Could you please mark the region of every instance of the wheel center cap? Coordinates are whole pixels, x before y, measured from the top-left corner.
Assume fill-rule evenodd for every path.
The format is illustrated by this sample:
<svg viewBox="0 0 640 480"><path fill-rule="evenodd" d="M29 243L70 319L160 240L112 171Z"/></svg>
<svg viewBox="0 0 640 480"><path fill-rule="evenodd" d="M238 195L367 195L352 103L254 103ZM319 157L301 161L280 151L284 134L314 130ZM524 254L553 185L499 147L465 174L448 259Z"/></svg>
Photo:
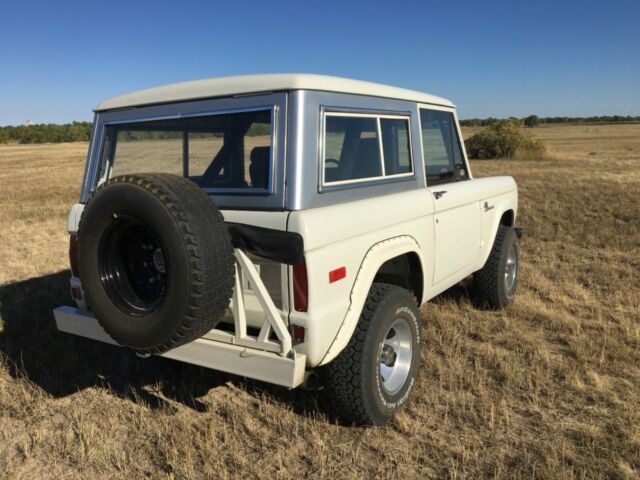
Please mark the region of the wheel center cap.
<svg viewBox="0 0 640 480"><path fill-rule="evenodd" d="M165 273L166 271L166 266L164 256L162 251L159 247L154 250L153 255L153 263L156 270L161 273Z"/></svg>
<svg viewBox="0 0 640 480"><path fill-rule="evenodd" d="M394 366L397 356L397 355L393 348L389 345L383 345L382 351L380 357L380 362L389 367Z"/></svg>

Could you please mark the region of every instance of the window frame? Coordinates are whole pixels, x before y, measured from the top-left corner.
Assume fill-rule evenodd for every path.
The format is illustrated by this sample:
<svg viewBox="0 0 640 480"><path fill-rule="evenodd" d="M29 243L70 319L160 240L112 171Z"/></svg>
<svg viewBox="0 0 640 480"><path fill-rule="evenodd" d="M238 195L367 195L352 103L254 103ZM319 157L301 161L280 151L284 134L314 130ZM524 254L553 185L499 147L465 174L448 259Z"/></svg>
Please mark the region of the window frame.
<svg viewBox="0 0 640 480"><path fill-rule="evenodd" d="M426 187L449 184L452 183L457 183L461 181L472 180L473 177L467 155L466 149L459 122L456 109L454 108L436 105L417 103L417 112L420 140L420 145L419 145L422 157L422 168ZM426 171L425 155L423 139L423 133L421 117L421 110L430 110L450 113L453 117L455 124L456 132L458 136L458 141L462 155L463 162L466 172L466 178L462 180L448 180L434 183L432 180L430 183Z"/></svg>
<svg viewBox="0 0 640 480"><path fill-rule="evenodd" d="M99 154L97 162L98 166L98 171L102 170L103 163L108 161L108 165L105 169L102 176L98 175L97 186L106 181L110 178L117 146L119 130L122 126L125 131L127 124L141 124L146 122L199 117L209 117L240 113L267 111L270 112L269 159L269 170L268 188L227 188L201 187L205 193L215 195L272 195L274 191L274 183L275 177L274 173L276 153L277 137L276 139L278 105L273 104L250 107L229 108L229 109L151 117L145 117L103 122L104 145ZM188 161L185 157L186 140L188 146L188 137L189 129L175 131L183 134L182 144L183 154L182 163L183 177L188 171ZM112 126L116 127L115 141L106 142L107 128Z"/></svg>
<svg viewBox="0 0 640 480"><path fill-rule="evenodd" d="M320 132L318 145L319 149L319 193L353 187L366 186L415 178L416 174L411 129L411 112L382 112L370 110L330 108L321 108ZM325 181L325 165L326 125L327 117L340 117L371 118L376 119L376 132L378 139L379 158L382 175L378 176L328 182ZM389 175L385 174L384 152L381 125L381 119L388 119L403 120L407 122L409 160L411 172Z"/></svg>
<svg viewBox="0 0 640 480"><path fill-rule="evenodd" d="M281 211L286 208L287 202L296 203L289 199L285 179L293 163L287 161L287 146L288 138L295 138L295 135L288 135L287 125L295 125L298 120L288 121L290 117L296 119L295 113L290 110L289 98L297 94L287 91L277 91L238 96L228 96L143 105L129 108L97 111L94 116L95 133L89 146L86 164L79 199L80 204L88 202L97 188L99 171L98 158L104 142L105 123L126 122L156 118L178 117L191 114L206 113L213 114L223 111L243 109L267 109L275 106L276 110L274 130L273 173L272 194L263 194L229 193L209 194L221 210L240 209L267 211ZM313 183L315 188L316 180L314 175ZM312 161L314 172L316 165Z"/></svg>

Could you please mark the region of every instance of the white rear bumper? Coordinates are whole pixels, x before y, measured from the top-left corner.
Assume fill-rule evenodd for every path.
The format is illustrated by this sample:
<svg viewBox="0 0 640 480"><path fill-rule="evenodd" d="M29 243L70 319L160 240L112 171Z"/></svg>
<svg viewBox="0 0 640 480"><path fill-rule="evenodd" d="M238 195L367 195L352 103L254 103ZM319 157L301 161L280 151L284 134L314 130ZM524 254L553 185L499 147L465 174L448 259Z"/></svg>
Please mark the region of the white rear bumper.
<svg viewBox="0 0 640 480"><path fill-rule="evenodd" d="M257 349L204 338L200 338L192 342L161 354L162 357L173 359L200 366L251 378L287 387L294 388L302 384L305 378L305 356L291 351L291 357L285 357L277 353ZM107 343L118 345L106 333L95 318L90 312L67 306L62 306L54 309L54 316L58 330Z"/></svg>

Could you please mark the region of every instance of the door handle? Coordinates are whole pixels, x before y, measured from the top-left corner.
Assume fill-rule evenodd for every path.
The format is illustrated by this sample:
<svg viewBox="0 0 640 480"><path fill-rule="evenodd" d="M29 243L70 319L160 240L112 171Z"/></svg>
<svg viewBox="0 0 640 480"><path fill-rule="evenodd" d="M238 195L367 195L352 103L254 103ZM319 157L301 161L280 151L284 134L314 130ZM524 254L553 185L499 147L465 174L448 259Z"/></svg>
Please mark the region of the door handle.
<svg viewBox="0 0 640 480"><path fill-rule="evenodd" d="M435 191L437 192L433 192L433 194L436 200L441 198L443 195L447 193L447 191Z"/></svg>
<svg viewBox="0 0 640 480"><path fill-rule="evenodd" d="M494 205L488 205L490 204L486 201L485 200L483 207L484 207L484 211L486 212L493 209L494 207Z"/></svg>

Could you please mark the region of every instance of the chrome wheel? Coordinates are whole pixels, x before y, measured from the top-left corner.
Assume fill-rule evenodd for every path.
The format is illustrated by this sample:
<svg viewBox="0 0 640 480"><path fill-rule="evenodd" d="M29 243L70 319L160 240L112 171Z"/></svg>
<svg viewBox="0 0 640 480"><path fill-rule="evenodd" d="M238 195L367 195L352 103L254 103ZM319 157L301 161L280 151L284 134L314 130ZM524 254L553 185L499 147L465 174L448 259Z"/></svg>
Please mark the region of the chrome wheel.
<svg viewBox="0 0 640 480"><path fill-rule="evenodd" d="M404 385L408 377L411 368L412 356L413 335L409 323L404 318L396 318L387 331L380 347L379 360L379 372L383 389L388 395L392 395L398 392Z"/></svg>
<svg viewBox="0 0 640 480"><path fill-rule="evenodd" d="M504 279L506 292L508 296L512 296L515 285L517 274L517 245L514 241L509 248L509 249L505 266Z"/></svg>

